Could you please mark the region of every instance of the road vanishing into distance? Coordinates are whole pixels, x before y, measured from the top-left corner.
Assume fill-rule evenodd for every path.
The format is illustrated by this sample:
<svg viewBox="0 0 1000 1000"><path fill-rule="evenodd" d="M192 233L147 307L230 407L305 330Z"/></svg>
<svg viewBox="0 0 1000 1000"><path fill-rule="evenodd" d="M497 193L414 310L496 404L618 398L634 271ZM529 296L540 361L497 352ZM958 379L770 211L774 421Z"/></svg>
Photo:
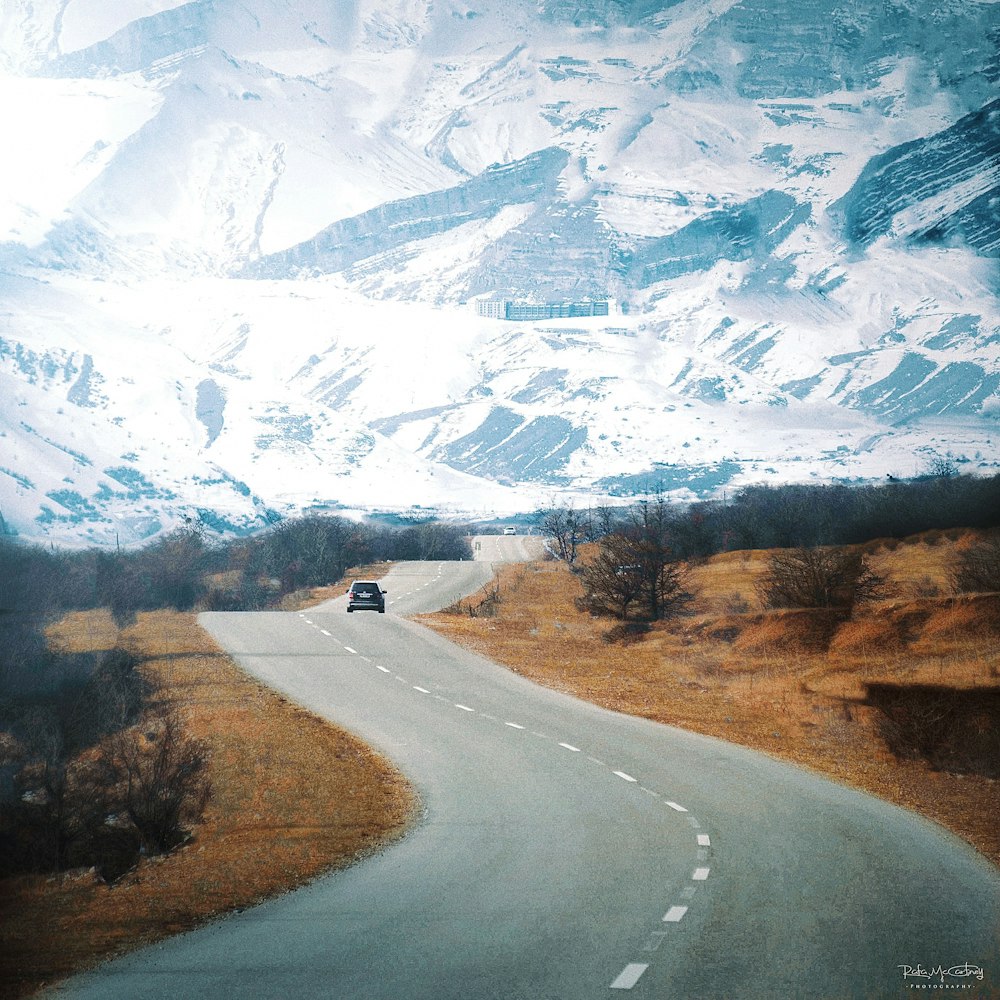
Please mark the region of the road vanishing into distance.
<svg viewBox="0 0 1000 1000"><path fill-rule="evenodd" d="M494 561L527 559L537 539L478 537L476 562L399 563L386 578L388 613L347 613L343 597L301 613L209 613L200 621L243 668L303 705L358 734L397 764L418 790L423 811L407 836L379 853L285 896L115 961L51 990L52 996L109 1000L255 1000L592 1000L623 995L661 1000L910 997L944 986L964 997L993 996L1000 979L1000 881L995 870L961 841L906 811L734 745L603 710L529 682L403 617L444 606L490 579Z"/></svg>

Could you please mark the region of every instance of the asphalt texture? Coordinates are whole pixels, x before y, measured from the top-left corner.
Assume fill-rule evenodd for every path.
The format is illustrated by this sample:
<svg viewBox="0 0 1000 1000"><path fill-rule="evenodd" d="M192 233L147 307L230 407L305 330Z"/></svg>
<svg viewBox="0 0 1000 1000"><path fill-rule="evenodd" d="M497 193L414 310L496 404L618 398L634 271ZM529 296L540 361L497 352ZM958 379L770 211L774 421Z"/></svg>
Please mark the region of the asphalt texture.
<svg viewBox="0 0 1000 1000"><path fill-rule="evenodd" d="M361 736L402 768L421 798L421 815L405 838L379 853L294 893L120 959L50 990L50 996L81 998L313 998L327 1000L588 1000L623 995L661 1000L908 997L938 991L969 997L995 996L1000 984L1000 876L962 841L913 814L757 753L644 720L619 715L535 685L402 617L444 606L488 581L495 561L529 557L537 539L478 538L475 562L401 564L386 577L387 613L347 613L343 597L301 613L204 613L200 621L242 667L312 710Z"/></svg>

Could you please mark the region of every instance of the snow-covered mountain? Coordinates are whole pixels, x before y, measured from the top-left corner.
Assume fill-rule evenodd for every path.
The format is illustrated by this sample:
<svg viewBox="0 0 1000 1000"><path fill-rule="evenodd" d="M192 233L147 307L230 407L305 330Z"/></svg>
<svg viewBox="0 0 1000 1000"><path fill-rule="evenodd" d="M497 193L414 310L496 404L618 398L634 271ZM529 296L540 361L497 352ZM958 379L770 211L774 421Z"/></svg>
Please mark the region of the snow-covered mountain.
<svg viewBox="0 0 1000 1000"><path fill-rule="evenodd" d="M681 0L191 0L9 0L0 11L0 311L0 510L7 530L65 542L137 542L192 516L223 532L246 530L307 507L506 515L560 500L585 504L660 485L689 497L752 481L905 477L948 455L967 471L1000 467L1000 12L998 0Z"/></svg>

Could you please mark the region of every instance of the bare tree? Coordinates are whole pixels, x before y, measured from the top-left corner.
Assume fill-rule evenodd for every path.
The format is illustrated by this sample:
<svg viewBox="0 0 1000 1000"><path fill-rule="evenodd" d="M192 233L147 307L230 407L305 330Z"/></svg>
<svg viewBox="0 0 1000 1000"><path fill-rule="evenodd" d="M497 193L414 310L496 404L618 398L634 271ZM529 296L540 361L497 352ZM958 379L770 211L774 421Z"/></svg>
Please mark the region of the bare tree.
<svg viewBox="0 0 1000 1000"><path fill-rule="evenodd" d="M654 498L641 501L634 512L632 522L627 531L627 537L632 541L632 563L636 566L642 585L642 594L648 620L654 621L667 616L666 612L673 600L681 591L678 568L672 557L671 540L671 519L669 505L662 494L657 494Z"/></svg>
<svg viewBox="0 0 1000 1000"><path fill-rule="evenodd" d="M542 521L542 528L545 534L554 541L557 557L572 565L576 559L578 545L583 539L586 526L584 517L571 506L562 508L552 508L545 512Z"/></svg>
<svg viewBox="0 0 1000 1000"><path fill-rule="evenodd" d="M664 497L659 495L641 503L632 511L629 521L618 530L602 539L598 557L584 569L585 603L595 614L611 614L626 620L632 613L650 622L676 615L691 596L686 592L682 566L675 556L672 545L673 516Z"/></svg>
<svg viewBox="0 0 1000 1000"><path fill-rule="evenodd" d="M595 615L607 615L626 620L641 597L642 583L639 567L630 562L633 553L630 541L620 534L612 534L603 538L598 555L584 567L582 576L586 595L582 603L585 608Z"/></svg>
<svg viewBox="0 0 1000 1000"><path fill-rule="evenodd" d="M592 518L592 528L594 535L594 540L612 533L618 525L621 515L620 508L603 505L595 508Z"/></svg>
<svg viewBox="0 0 1000 1000"><path fill-rule="evenodd" d="M371 556L364 530L340 517L311 514L284 522L261 538L260 543L254 546L248 561L248 568L267 576L280 578L282 592L286 593L299 588L322 585L337 580L347 566L359 564Z"/></svg>
<svg viewBox="0 0 1000 1000"><path fill-rule="evenodd" d="M199 525L178 529L161 538L142 553L143 574L149 593L147 606L158 607L173 607L183 611L193 607L201 591L201 575L206 554L203 531Z"/></svg>

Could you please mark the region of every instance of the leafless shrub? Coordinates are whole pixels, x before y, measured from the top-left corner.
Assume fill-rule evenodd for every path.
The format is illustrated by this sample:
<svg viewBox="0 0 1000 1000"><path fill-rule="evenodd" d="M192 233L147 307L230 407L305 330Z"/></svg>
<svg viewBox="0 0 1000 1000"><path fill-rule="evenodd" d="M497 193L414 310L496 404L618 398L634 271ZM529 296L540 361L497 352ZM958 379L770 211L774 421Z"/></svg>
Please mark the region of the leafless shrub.
<svg viewBox="0 0 1000 1000"><path fill-rule="evenodd" d="M469 602L469 616L474 617L495 617L499 611L499 607L502 601L499 583L492 581L480 589L476 600Z"/></svg>
<svg viewBox="0 0 1000 1000"><path fill-rule="evenodd" d="M65 870L86 857L85 845L103 822L108 809L109 797L105 773L100 760L74 760L68 755L60 733L58 721L52 713L36 712L32 720L39 728L36 744L25 752L30 754L16 775L17 799L4 810L3 826L8 842L6 866L38 871Z"/></svg>
<svg viewBox="0 0 1000 1000"><path fill-rule="evenodd" d="M879 682L868 684L866 702L880 711L876 728L896 757L926 760L933 768L960 773L974 773L993 778L1000 777L1000 694L994 689L958 689L933 685L904 685Z"/></svg>
<svg viewBox="0 0 1000 1000"><path fill-rule="evenodd" d="M14 795L0 804L0 873L63 871L77 867L95 867L103 879L112 881L135 865L139 857L139 842L135 831L109 821L118 809L114 774L106 759L97 748L76 754L66 742L66 728L57 705L28 707L17 721L5 744L4 762L15 768Z"/></svg>
<svg viewBox="0 0 1000 1000"><path fill-rule="evenodd" d="M164 708L142 725L116 734L109 742L109 759L120 788L122 810L137 831L146 853L163 853L183 842L187 835L185 824L198 820L208 801L210 790L207 774L207 750L204 744L185 735L181 721L176 712Z"/></svg>
<svg viewBox="0 0 1000 1000"><path fill-rule="evenodd" d="M993 535L977 541L958 553L954 567L951 573L951 584L957 593L1000 591L1000 536Z"/></svg>
<svg viewBox="0 0 1000 1000"><path fill-rule="evenodd" d="M185 825L200 816L208 797L205 747L184 735L178 715L168 711L157 712L141 727L126 728L139 714L144 689L136 684L131 658L120 652L109 655L83 687L67 686L43 702L23 705L3 723L7 734L0 747L0 764L10 768L14 786L0 804L0 872L61 871L78 866L95 867L104 879L113 881L139 861L140 849L148 853L163 853L185 840Z"/></svg>
<svg viewBox="0 0 1000 1000"><path fill-rule="evenodd" d="M601 550L591 563L586 566L582 573L585 595L578 603L582 609L599 616L612 616L626 621L642 596L642 583L639 568L628 561L630 553L626 552L620 536L612 535L602 541Z"/></svg>
<svg viewBox="0 0 1000 1000"><path fill-rule="evenodd" d="M780 550L771 555L767 571L758 585L758 592L765 606L771 608L851 608L861 601L873 599L881 594L885 582L870 567L864 554L852 548L825 548L818 547Z"/></svg>

